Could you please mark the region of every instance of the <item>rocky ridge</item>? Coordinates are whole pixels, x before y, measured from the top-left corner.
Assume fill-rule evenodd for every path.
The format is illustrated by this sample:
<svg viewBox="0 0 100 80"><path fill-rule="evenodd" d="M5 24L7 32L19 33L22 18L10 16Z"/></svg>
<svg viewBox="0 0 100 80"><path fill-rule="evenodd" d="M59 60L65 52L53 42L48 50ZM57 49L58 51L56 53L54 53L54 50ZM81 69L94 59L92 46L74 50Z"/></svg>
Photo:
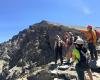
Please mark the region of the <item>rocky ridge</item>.
<svg viewBox="0 0 100 80"><path fill-rule="evenodd" d="M22 78L26 80L53 80L54 78L58 76L59 75L53 75L52 77L51 73L47 72L50 70L49 67L51 62L54 61L54 47L53 49L55 37L58 33L62 38L63 35L66 31L71 32L69 31L73 32L74 35L79 35L83 37L84 38L82 35L82 33L78 32L80 31L73 28L70 28L67 26L62 25L58 24L51 23L47 21L44 20L39 23L34 24L29 26L29 28L25 29L24 30L19 32L20 33L12 37L12 39L8 40L8 41L1 44L0 45L0 60L2 64L2 66L0 68L1 75L0 80L12 80L12 78L16 79L17 80L22 80ZM71 75L75 73L76 73L74 69L74 73L70 74ZM64 72L68 72L67 70ZM99 75L98 72L97 74ZM2 77L3 74L3 79ZM97 79L99 80L99 78ZM70 70L69 71L70 73Z"/></svg>

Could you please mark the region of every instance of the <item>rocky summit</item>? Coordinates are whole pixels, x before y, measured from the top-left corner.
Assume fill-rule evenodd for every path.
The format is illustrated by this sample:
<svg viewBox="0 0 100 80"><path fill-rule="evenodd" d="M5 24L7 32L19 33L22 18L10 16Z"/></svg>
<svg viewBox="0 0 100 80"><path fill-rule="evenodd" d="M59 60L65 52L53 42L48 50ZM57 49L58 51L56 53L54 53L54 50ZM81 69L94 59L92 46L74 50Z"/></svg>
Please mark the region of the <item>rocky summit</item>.
<svg viewBox="0 0 100 80"><path fill-rule="evenodd" d="M29 26L29 28L25 29L22 31L21 31L16 35L12 37L12 38L5 42L0 44L0 80L54 80L55 77L57 77L57 74L56 76L52 75L51 74L49 71L49 64L54 61L55 54L54 53L54 43L56 35L58 34L62 37L65 32L71 32L75 35L78 35L83 36L83 35L79 30L69 27L71 26L66 26L59 24L52 23L44 20L39 23L34 24ZM99 80L100 78L99 78L95 80ZM56 78L55 80L57 80ZM69 78L68 80L70 80ZM76 76L75 77L76 79Z"/></svg>
<svg viewBox="0 0 100 80"><path fill-rule="evenodd" d="M9 62L9 67L12 68L16 65L18 65L20 62L22 60L27 63L33 62L32 63L36 62L38 66L39 65L47 64L47 63L52 61L54 56L54 46L55 36L58 34L62 36L63 36L64 32L67 31L73 31L74 33L77 32L78 34L78 31L64 26L63 25L59 25L50 23L47 21L44 20L39 23L32 25L30 25L28 29L24 29L24 30L19 32L19 34L14 36L8 41L1 44L0 45L0 58L5 60Z"/></svg>

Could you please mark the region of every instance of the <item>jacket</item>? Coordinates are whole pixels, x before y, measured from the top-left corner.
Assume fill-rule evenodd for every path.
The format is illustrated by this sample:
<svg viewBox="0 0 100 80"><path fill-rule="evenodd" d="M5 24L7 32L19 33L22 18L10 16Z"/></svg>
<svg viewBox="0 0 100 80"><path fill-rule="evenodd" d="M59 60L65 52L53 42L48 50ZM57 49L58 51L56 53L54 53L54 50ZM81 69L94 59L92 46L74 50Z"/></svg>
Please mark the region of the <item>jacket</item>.
<svg viewBox="0 0 100 80"><path fill-rule="evenodd" d="M91 32L87 31L86 34L86 36L88 43L94 43L92 44L96 45L97 35L96 37L96 32L94 31Z"/></svg>

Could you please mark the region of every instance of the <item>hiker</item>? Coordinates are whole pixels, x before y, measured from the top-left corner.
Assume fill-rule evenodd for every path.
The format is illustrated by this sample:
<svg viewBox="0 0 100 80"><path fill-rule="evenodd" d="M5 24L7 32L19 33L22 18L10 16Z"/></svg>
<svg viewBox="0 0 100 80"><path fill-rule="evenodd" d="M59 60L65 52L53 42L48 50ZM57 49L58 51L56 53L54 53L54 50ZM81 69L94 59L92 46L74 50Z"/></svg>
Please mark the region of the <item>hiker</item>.
<svg viewBox="0 0 100 80"><path fill-rule="evenodd" d="M76 44L75 49L74 47L72 54L73 52L73 61L75 64L75 68L78 75L79 80L85 80L85 76L84 72L87 71L89 76L90 80L93 80L92 75L88 62L86 54L87 53L87 49L83 46L84 42L81 38L80 38L76 40Z"/></svg>
<svg viewBox="0 0 100 80"><path fill-rule="evenodd" d="M96 43L97 37L95 31L92 30L92 26L90 25L88 25L87 28L88 31L85 33L85 35L87 39L88 47L90 52L91 58L91 60L95 60L93 59L97 60L98 58L96 48ZM94 58L94 56L95 56L95 57Z"/></svg>
<svg viewBox="0 0 100 80"><path fill-rule="evenodd" d="M59 55L60 59L61 65L63 64L63 59L62 50L64 43L59 36L58 34L56 37L56 38L54 46L55 54L55 64L57 64L58 57Z"/></svg>
<svg viewBox="0 0 100 80"><path fill-rule="evenodd" d="M74 36L74 44L78 38L78 36Z"/></svg>
<svg viewBox="0 0 100 80"><path fill-rule="evenodd" d="M98 32L95 28L94 30L95 32L97 37L97 41L98 41L100 36L100 32Z"/></svg>
<svg viewBox="0 0 100 80"><path fill-rule="evenodd" d="M73 35L72 32L66 33L67 37L66 40L64 41L66 46L65 46L67 50L66 51L67 62L69 64L70 63L70 59L72 57L72 49L73 47L72 47L72 44L73 44ZM66 41L66 42L65 41Z"/></svg>
<svg viewBox="0 0 100 80"><path fill-rule="evenodd" d="M73 45L74 39L72 32L69 32L69 40L68 45L71 46Z"/></svg>
<svg viewBox="0 0 100 80"><path fill-rule="evenodd" d="M68 42L69 35L68 32L65 32L63 36L63 40L65 44L64 43L63 50L64 57L66 57L67 50Z"/></svg>

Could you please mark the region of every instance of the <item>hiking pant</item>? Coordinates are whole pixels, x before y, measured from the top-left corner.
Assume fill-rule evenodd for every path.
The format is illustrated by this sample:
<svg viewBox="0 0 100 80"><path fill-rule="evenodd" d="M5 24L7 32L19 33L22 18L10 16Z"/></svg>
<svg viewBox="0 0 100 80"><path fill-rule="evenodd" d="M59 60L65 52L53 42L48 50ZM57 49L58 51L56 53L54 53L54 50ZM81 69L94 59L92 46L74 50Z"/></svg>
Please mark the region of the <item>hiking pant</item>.
<svg viewBox="0 0 100 80"><path fill-rule="evenodd" d="M63 47L62 51L63 55L63 57L66 57L67 49L66 47Z"/></svg>
<svg viewBox="0 0 100 80"><path fill-rule="evenodd" d="M63 57L62 52L62 48L56 48L55 51L55 62L56 64L59 56L61 64L63 63Z"/></svg>
<svg viewBox="0 0 100 80"><path fill-rule="evenodd" d="M78 77L78 80L85 80L85 78L84 71L80 69L80 68L77 64L75 67Z"/></svg>
<svg viewBox="0 0 100 80"><path fill-rule="evenodd" d="M97 58L97 52L94 44L92 43L88 43L88 47L90 52L91 58L92 59L94 59L94 55L96 60Z"/></svg>
<svg viewBox="0 0 100 80"><path fill-rule="evenodd" d="M76 64L75 68L78 76L78 80L86 80L85 72L86 70L90 79L91 80L93 80L92 74L90 68L89 67L85 68L84 67L77 64Z"/></svg>

